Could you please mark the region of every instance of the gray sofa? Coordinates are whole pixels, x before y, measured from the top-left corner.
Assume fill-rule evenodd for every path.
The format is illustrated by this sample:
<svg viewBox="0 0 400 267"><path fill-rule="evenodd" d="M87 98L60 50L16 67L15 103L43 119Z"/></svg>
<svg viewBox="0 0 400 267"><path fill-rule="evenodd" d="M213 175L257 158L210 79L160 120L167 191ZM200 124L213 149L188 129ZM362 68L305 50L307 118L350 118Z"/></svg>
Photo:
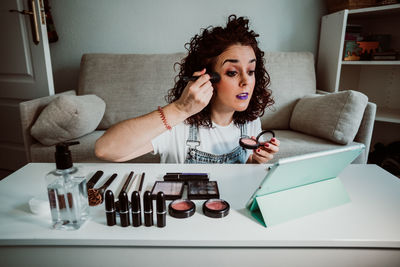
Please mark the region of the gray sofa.
<svg viewBox="0 0 400 267"><path fill-rule="evenodd" d="M156 109L158 105L162 106L166 104L165 96L169 88L172 88L178 68L174 69L174 63L179 62L184 55L183 53L170 54L147 55L137 54L84 54L81 61L78 87L76 91L72 90L64 93L32 100L20 103L20 107L23 135L28 162L54 162L54 146L47 146L42 144L31 135L31 128L44 108L60 95L82 95L93 94L103 99L106 105L105 112L96 130L74 139L80 141L80 145L71 146L74 162L103 162L94 155L94 145L96 140L112 125L122 120L144 114ZM305 111L309 102L305 101L301 109L299 103L308 97L312 104L315 95L321 93L316 88L316 83L313 54L306 52L269 52L265 54L266 66L271 78L271 88L276 105L266 110L261 122L263 129L274 129L278 138L281 142L280 152L275 156L274 160L284 157L334 148L354 142L363 143L366 147L365 152L356 159L354 163L366 163L370 144L376 109L376 104L366 102L358 106L358 110L352 110L355 105L348 102L349 96L346 95L345 101L339 99L335 101L324 100L338 112L339 117L346 113L346 108L351 110L346 119L352 119L357 113L361 114L358 121L350 122L354 125L338 125L338 118L324 117L329 110L322 110L326 107L320 104ZM348 138L345 144L329 137L340 127L355 128L353 136L345 132L341 135ZM151 154L147 154L130 162L159 162L159 157ZM318 119L322 120L315 130L307 124L318 123ZM325 135L319 131L324 129L328 131ZM303 118L309 114L312 118ZM347 108L341 105L345 102Z"/></svg>

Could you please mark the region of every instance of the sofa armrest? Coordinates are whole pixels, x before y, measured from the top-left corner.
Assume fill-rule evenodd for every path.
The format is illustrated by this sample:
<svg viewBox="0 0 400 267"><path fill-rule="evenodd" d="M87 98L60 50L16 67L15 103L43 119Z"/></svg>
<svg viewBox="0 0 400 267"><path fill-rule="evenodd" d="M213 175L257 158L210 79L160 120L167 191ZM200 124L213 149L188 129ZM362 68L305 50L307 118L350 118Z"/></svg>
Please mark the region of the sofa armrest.
<svg viewBox="0 0 400 267"><path fill-rule="evenodd" d="M368 102L367 106L366 106L362 120L358 131L354 140L354 141L365 144L365 149L363 152L353 163L367 163L370 147L373 130L375 120L376 112L376 108L377 108L375 103Z"/></svg>
<svg viewBox="0 0 400 267"><path fill-rule="evenodd" d="M53 95L22 102L19 105L21 121L22 131L23 138L25 151L28 162L31 162L31 157L30 148L33 143L36 143L35 139L31 136L30 131L31 127L38 117L43 109L54 99L60 95L76 95L76 93L73 89L65 92Z"/></svg>

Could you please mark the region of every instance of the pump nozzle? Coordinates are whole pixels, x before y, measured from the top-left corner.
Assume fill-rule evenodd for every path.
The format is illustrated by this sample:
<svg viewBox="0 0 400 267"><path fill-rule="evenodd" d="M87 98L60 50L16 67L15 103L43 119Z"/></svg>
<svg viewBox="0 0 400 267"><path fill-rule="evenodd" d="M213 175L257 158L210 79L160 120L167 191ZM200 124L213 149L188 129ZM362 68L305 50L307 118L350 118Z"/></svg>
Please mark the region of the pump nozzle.
<svg viewBox="0 0 400 267"><path fill-rule="evenodd" d="M55 160L57 169L68 169L72 167L73 166L71 152L69 149L69 146L79 144L79 142L78 141L75 141L71 142L63 142L56 144Z"/></svg>

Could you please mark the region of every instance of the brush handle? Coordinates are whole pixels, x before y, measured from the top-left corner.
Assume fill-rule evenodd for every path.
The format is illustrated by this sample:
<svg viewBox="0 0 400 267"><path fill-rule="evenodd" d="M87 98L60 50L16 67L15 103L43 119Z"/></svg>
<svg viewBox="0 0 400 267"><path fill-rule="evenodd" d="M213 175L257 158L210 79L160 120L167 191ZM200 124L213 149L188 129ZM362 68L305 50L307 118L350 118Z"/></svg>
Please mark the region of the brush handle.
<svg viewBox="0 0 400 267"><path fill-rule="evenodd" d="M142 189L145 175L145 174L143 171L141 178L138 191L140 193Z"/></svg>
<svg viewBox="0 0 400 267"><path fill-rule="evenodd" d="M135 172L131 171L126 180L119 194L119 196L122 192L126 192L126 190L129 184L132 179L134 173Z"/></svg>
<svg viewBox="0 0 400 267"><path fill-rule="evenodd" d="M103 171L100 170L96 172L90 179L87 183L87 189L93 188L95 184L96 184L103 174Z"/></svg>
<svg viewBox="0 0 400 267"><path fill-rule="evenodd" d="M115 179L117 176L117 174L115 173L103 184L105 185L103 185L99 188L98 189L101 194L105 193L104 192L108 187Z"/></svg>

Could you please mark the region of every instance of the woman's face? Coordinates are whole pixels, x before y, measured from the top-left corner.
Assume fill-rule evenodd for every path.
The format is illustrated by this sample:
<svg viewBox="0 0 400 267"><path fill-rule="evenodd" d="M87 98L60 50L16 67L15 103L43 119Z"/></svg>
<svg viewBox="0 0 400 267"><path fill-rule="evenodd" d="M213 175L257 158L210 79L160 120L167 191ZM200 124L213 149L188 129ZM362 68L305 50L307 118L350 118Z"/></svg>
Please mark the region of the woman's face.
<svg viewBox="0 0 400 267"><path fill-rule="evenodd" d="M213 85L215 89L215 94L212 100L212 107L215 109L226 112L243 111L247 109L250 100L252 96L255 84L255 79L256 57L254 52L251 46L233 45L229 47L221 54L217 58L214 70L220 74L221 78L220 82Z"/></svg>

